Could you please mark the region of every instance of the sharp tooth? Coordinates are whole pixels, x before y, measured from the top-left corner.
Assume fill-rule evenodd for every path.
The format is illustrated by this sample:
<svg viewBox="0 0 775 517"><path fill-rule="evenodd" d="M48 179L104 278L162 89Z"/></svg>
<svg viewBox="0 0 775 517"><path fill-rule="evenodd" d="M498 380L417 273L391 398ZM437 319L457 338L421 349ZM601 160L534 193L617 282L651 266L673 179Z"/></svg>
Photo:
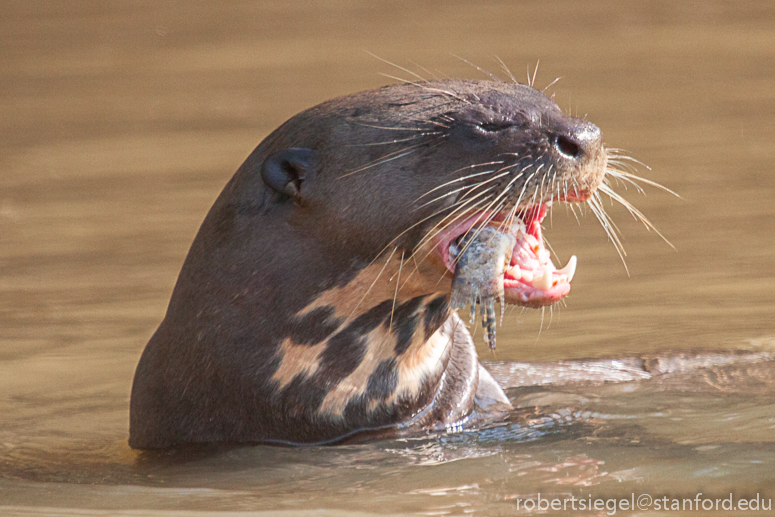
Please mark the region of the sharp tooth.
<svg viewBox="0 0 775 517"><path fill-rule="evenodd" d="M533 273L529 271L522 271L521 274L521 278L525 280L528 283L532 283L534 278Z"/></svg>
<svg viewBox="0 0 775 517"><path fill-rule="evenodd" d="M543 290L549 290L552 286L553 280L552 276L552 272L549 268L544 266L540 270L539 276L535 277L534 278L532 283L533 287Z"/></svg>
<svg viewBox="0 0 775 517"><path fill-rule="evenodd" d="M566 266L556 272L558 274L562 274L567 275L569 283L574 277L577 264L577 258L574 254L569 260Z"/></svg>
<svg viewBox="0 0 775 517"><path fill-rule="evenodd" d="M519 238L520 234L525 234L526 232L526 225L521 220L517 220L512 226L511 228L511 232Z"/></svg>
<svg viewBox="0 0 775 517"><path fill-rule="evenodd" d="M524 238L529 245L531 249L535 250L538 248L539 242L533 235L529 234L526 233Z"/></svg>
<svg viewBox="0 0 775 517"><path fill-rule="evenodd" d="M518 265L514 265L506 270L508 274L516 280L520 280L522 277L522 273Z"/></svg>
<svg viewBox="0 0 775 517"><path fill-rule="evenodd" d="M552 288L552 272L542 267L538 270L533 278L533 280L530 284L537 289L545 291Z"/></svg>

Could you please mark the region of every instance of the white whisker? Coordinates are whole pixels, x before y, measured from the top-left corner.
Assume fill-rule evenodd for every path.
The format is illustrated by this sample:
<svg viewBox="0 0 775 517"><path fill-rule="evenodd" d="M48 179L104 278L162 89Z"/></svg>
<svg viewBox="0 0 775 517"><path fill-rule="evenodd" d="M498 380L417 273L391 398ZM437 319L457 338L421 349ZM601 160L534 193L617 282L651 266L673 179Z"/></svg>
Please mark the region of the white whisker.
<svg viewBox="0 0 775 517"><path fill-rule="evenodd" d="M425 143L421 143L401 150L390 153L372 162L340 176L336 179L341 179L363 171L370 168L387 163L396 159L399 159L408 155L425 145Z"/></svg>
<svg viewBox="0 0 775 517"><path fill-rule="evenodd" d="M640 221L645 226L647 230L652 230L658 235L670 246L674 249L676 248L645 216L642 212L637 209L621 196L606 185L601 185L598 190L609 196L611 199L616 201L626 208L633 218Z"/></svg>
<svg viewBox="0 0 775 517"><path fill-rule="evenodd" d="M356 305L355 306L349 317L351 320L356 311L379 279L393 256L398 247L395 247L386 261L379 273ZM380 252L375 259L371 261L369 265L373 264L383 252Z"/></svg>
<svg viewBox="0 0 775 517"><path fill-rule="evenodd" d="M463 176L449 181L430 190L416 199L415 202L425 197L431 193L454 183L457 183L478 176L492 173L495 170L489 170L481 172ZM495 162L488 162L464 167L452 172L448 174L453 174L460 171L465 169L488 165L494 165L503 163L503 161L499 161Z"/></svg>
<svg viewBox="0 0 775 517"><path fill-rule="evenodd" d="M401 259L398 272L398 276L396 281L396 285L391 312L389 327L388 328L391 333L393 328L392 325L397 296L399 289L400 279L404 258L405 251L402 251Z"/></svg>
<svg viewBox="0 0 775 517"><path fill-rule="evenodd" d="M471 66L480 72L488 76L492 80L498 82L504 82L500 78L474 64L462 57L454 54L450 54L451 56L456 58Z"/></svg>
<svg viewBox="0 0 775 517"><path fill-rule="evenodd" d="M500 64L503 69L515 84L519 84L517 80L506 65L501 58L496 55L495 58Z"/></svg>
<svg viewBox="0 0 775 517"><path fill-rule="evenodd" d="M542 93L545 93L547 89L548 89L559 81L563 77L558 77L555 79L540 91L542 91Z"/></svg>

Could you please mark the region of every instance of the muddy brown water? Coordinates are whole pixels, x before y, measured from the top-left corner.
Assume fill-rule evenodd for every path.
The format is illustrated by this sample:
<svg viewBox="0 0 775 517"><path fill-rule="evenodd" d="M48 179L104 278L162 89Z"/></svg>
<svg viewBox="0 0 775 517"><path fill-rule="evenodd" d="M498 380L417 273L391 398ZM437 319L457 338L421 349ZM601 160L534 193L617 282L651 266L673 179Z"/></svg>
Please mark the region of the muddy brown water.
<svg viewBox="0 0 775 517"><path fill-rule="evenodd" d="M219 515L223 512L252 512L258 515L367 515L371 514L514 515L524 510L515 501L529 497L624 498L646 494L654 497L775 497L775 369L765 357L775 350L775 8L771 2L457 2L399 3L173 2L7 2L0 4L0 515ZM675 251L616 206L608 208L624 236L629 274L591 213L579 218L557 205L544 231L563 265L571 254L579 256L579 269L568 302L551 313L508 311L494 358L477 338L482 359L503 362L551 362L585 358L753 352L761 359L641 381L509 389L511 399L532 412L479 431L339 447L253 447L152 457L127 447L129 389L139 353L161 319L182 260L205 213L237 166L268 132L301 109L336 96L393 82L379 73L411 79L411 75L367 55L364 49L423 75L486 78L451 53L505 78L496 55L523 81L540 58L537 86L562 78L551 90L562 108L586 116L602 128L607 143L650 165L639 173L680 193L682 200L646 186L646 196L624 191L674 245Z"/></svg>

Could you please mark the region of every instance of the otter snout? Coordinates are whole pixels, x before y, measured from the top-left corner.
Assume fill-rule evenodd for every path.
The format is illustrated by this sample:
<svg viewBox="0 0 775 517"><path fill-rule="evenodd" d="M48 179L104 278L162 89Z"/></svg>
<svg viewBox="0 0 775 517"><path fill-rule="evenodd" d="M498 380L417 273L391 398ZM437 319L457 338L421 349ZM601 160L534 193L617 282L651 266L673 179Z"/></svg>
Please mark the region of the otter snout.
<svg viewBox="0 0 775 517"><path fill-rule="evenodd" d="M582 119L571 118L572 123L563 131L555 135L551 143L558 156L559 160L566 162L569 169L574 170L576 178L572 183L574 188L569 189L563 199L567 201L578 202L586 201L595 191L602 180L607 160L606 154L602 143L602 133L598 127L592 123Z"/></svg>
<svg viewBox="0 0 775 517"><path fill-rule="evenodd" d="M586 157L590 157L598 153L602 146L602 134L599 128L595 125L587 121L576 119L577 123L574 127L570 127L566 133L562 134L556 135L553 142L554 147L561 155L567 159L577 160Z"/></svg>

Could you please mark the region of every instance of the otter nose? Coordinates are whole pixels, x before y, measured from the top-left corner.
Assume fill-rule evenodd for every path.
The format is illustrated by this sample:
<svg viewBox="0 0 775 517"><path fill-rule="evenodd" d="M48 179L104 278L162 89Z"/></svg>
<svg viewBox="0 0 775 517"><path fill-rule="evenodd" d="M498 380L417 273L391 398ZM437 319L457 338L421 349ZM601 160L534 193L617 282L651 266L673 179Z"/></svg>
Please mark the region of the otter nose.
<svg viewBox="0 0 775 517"><path fill-rule="evenodd" d="M602 145L602 135L600 129L595 125L587 121L580 120L576 125L563 134L556 135L554 139L553 144L558 151L563 155L571 159L579 159L586 155L588 156Z"/></svg>

